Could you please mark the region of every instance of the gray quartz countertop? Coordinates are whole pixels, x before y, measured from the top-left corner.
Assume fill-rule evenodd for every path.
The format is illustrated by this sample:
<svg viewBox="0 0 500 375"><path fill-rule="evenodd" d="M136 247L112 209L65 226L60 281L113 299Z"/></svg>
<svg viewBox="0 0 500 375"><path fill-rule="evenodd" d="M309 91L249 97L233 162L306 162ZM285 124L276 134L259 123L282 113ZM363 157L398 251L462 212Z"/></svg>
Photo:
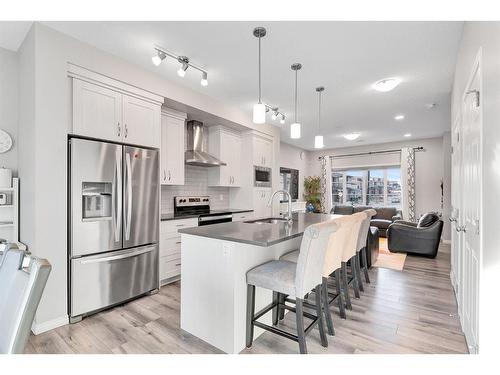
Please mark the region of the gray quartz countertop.
<svg viewBox="0 0 500 375"><path fill-rule="evenodd" d="M164 213L166 214L161 214L161 221L175 220L193 218L197 218L201 215L199 214L187 215L176 215L173 213ZM230 212L231 214L238 213L251 212L254 210L248 209L234 209L228 208L230 209L212 210L208 213L211 214L221 214L225 213L229 214Z"/></svg>
<svg viewBox="0 0 500 375"><path fill-rule="evenodd" d="M260 224L241 222L236 222L216 224L179 230L180 234L186 234L222 240L249 244L266 247L297 237L302 235L306 228L310 225L330 220L341 215L320 214L310 213L293 213L293 222L290 226L287 222L281 222L277 224L268 224L266 223Z"/></svg>

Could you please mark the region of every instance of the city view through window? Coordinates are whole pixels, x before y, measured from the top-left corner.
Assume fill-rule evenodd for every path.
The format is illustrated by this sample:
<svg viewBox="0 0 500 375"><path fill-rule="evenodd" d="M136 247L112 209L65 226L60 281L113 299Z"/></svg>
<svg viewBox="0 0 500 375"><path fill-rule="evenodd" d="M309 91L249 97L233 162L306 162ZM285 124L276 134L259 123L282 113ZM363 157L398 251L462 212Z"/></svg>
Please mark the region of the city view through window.
<svg viewBox="0 0 500 375"><path fill-rule="evenodd" d="M341 171L336 170L332 171L332 200L333 204L350 204L375 206L388 206L401 208L401 176L399 167L391 167L389 168L361 169Z"/></svg>

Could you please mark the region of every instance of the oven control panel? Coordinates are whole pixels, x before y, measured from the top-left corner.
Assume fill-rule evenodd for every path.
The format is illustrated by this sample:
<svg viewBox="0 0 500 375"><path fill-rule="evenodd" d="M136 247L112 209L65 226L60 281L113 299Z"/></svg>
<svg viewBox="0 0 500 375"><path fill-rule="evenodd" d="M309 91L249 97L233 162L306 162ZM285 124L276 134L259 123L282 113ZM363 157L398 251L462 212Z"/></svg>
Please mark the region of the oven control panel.
<svg viewBox="0 0 500 375"><path fill-rule="evenodd" d="M210 197L208 196L178 196L174 198L174 203L176 207L202 206L209 206L210 204Z"/></svg>

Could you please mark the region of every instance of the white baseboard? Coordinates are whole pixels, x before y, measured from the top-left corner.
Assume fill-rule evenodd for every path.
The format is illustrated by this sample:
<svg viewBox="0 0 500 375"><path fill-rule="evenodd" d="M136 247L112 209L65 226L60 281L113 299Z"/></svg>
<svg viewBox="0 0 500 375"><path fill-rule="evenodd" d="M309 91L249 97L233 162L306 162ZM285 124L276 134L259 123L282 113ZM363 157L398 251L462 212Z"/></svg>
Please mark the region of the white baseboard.
<svg viewBox="0 0 500 375"><path fill-rule="evenodd" d="M65 315L39 324L35 322L33 322L32 328L32 332L36 335L38 335L44 332L69 324L69 319L67 315Z"/></svg>

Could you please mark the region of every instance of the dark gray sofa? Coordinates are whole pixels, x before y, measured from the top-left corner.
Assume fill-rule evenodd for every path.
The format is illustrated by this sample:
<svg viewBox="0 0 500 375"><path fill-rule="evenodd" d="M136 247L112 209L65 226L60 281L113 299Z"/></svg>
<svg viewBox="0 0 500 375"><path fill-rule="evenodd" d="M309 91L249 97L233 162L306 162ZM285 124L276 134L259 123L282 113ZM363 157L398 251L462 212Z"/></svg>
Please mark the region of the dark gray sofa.
<svg viewBox="0 0 500 375"><path fill-rule="evenodd" d="M399 219L389 226L387 233L388 241L388 249L392 252L403 252L411 254L421 255L434 258L437 254L443 227L443 222L436 213L432 213L423 214L418 223L408 222Z"/></svg>
<svg viewBox="0 0 500 375"><path fill-rule="evenodd" d="M377 227L379 230L379 235L382 237L386 237L387 230L390 225L396 220L401 220L403 219L401 211L393 207L379 207L363 206L341 205L335 205L330 212L334 214L348 215L366 210L367 209L375 209L377 213L371 220L371 226Z"/></svg>

